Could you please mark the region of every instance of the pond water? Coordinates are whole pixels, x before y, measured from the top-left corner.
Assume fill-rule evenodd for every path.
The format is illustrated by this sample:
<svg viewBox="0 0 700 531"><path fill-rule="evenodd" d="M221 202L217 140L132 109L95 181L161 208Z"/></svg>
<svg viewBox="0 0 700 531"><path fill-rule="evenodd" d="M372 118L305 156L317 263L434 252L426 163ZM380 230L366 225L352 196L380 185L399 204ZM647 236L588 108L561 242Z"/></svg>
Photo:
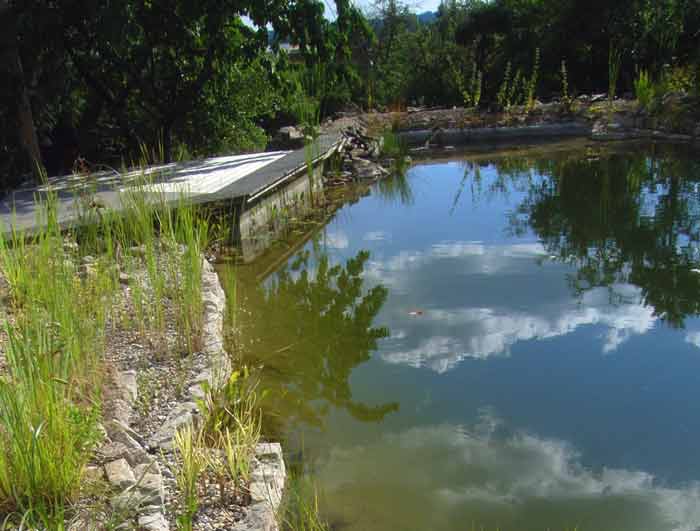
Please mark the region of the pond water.
<svg viewBox="0 0 700 531"><path fill-rule="evenodd" d="M367 196L340 209L330 222L277 269L253 283L260 268L239 269L244 356L250 365L261 365L268 411L291 456L313 472L323 492L322 511L338 530L588 530L635 531L694 530L700 527L700 257L700 164L691 151L671 147L577 144L417 163L403 176L376 185Z"/></svg>

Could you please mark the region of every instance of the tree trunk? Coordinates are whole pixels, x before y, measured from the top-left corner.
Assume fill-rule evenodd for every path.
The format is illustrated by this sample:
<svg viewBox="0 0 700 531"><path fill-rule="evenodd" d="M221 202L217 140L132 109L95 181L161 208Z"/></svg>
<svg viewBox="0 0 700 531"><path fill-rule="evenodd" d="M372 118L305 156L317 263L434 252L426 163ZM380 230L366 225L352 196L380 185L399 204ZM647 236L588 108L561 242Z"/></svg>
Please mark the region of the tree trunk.
<svg viewBox="0 0 700 531"><path fill-rule="evenodd" d="M8 0L0 0L0 69L5 71L5 77L11 97L11 102L15 105L18 130L18 142L25 154L35 179L38 181L45 175L28 92L26 86L22 64L17 45L17 29L15 23L16 15L11 8Z"/></svg>
<svg viewBox="0 0 700 531"><path fill-rule="evenodd" d="M163 160L162 162L166 163L170 163L172 160L172 124L167 123L163 125L162 134L162 140Z"/></svg>

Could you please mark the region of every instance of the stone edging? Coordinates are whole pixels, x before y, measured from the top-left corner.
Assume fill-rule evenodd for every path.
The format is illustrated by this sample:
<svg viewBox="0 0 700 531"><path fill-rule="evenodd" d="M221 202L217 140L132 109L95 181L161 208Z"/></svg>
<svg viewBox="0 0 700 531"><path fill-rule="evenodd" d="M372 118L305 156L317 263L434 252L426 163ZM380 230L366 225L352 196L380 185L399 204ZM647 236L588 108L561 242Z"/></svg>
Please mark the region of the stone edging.
<svg viewBox="0 0 700 531"><path fill-rule="evenodd" d="M698 135L692 135L662 131L657 129L649 129L627 126L619 122L608 123L604 121L599 121L594 124L591 132L591 139L601 141L630 140L656 140L668 142L690 143L697 139Z"/></svg>
<svg viewBox="0 0 700 531"><path fill-rule="evenodd" d="M459 145L471 142L486 141L498 141L533 138L586 136L591 134L591 127L587 124L577 121L564 122L521 126L483 127L475 128L450 128L446 129L440 128L417 130L398 131L399 136L406 140L410 146L431 144L446 145Z"/></svg>
<svg viewBox="0 0 700 531"><path fill-rule="evenodd" d="M116 390L112 418L105 419L105 431L109 442L97 451L101 467L90 467L87 473L97 477L106 476L111 485L122 491L111 499L112 505L119 509L130 509L136 512L139 528L148 531L169 531L170 527L165 516L165 492L162 473L157 462L147 451L172 452L174 435L179 428L193 421L199 415L195 400L203 396L201 384L206 382L215 387L228 379L232 369L229 357L224 348L223 328L226 297L216 271L206 259L202 257L202 297L204 309L202 337L202 348L209 365L189 382L186 397L175 406L155 434L146 441L128 426L137 397L136 371L131 370L118 373L113 380ZM245 516L231 529L243 531L277 531L276 512L281 502L286 476L281 444L277 443L262 443L257 446L252 468L250 491L252 504L244 508ZM89 523L78 520L71 527L72 531L90 529Z"/></svg>

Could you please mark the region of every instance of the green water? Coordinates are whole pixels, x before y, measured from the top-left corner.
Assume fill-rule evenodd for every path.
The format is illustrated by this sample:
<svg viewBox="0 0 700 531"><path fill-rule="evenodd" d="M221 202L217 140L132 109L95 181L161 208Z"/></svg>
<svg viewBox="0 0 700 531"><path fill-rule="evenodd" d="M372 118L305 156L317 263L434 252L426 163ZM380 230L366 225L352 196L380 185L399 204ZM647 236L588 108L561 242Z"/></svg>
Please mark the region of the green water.
<svg viewBox="0 0 700 531"><path fill-rule="evenodd" d="M292 462L297 461L314 474L323 491L322 510L336 530L552 530L637 531L694 530L700 527L700 251L700 163L689 149L650 146L575 144L561 148L417 163L401 178L379 184L360 200L342 208L322 230L268 275L261 264L239 270L241 346L247 364L261 366L271 433L283 437Z"/></svg>

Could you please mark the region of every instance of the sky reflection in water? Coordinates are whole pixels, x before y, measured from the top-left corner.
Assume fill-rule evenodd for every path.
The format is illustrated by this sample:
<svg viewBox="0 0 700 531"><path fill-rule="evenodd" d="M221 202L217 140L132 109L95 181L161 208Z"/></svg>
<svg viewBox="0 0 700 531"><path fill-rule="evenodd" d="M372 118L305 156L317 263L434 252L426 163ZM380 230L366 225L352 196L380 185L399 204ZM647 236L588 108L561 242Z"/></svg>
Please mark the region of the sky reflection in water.
<svg viewBox="0 0 700 531"><path fill-rule="evenodd" d="M282 417L295 419L285 425L289 447L301 446L325 489L325 510L339 529L454 530L475 528L499 529L692 530L700 527L700 460L696 449L700 428L697 406L700 386L700 278L697 252L700 172L691 154L654 148L617 153L591 147L552 155L424 164L413 167L399 186L386 184L359 202L342 209L326 228L322 240L306 245L304 260L293 259L285 272L259 286L252 309L264 321L265 337L250 355L266 365L267 385L287 392L276 404ZM335 267L346 284L336 291L324 270ZM283 355L270 356L283 342L293 345ZM340 295L356 289L357 304ZM313 407L313 423L303 412Z"/></svg>

